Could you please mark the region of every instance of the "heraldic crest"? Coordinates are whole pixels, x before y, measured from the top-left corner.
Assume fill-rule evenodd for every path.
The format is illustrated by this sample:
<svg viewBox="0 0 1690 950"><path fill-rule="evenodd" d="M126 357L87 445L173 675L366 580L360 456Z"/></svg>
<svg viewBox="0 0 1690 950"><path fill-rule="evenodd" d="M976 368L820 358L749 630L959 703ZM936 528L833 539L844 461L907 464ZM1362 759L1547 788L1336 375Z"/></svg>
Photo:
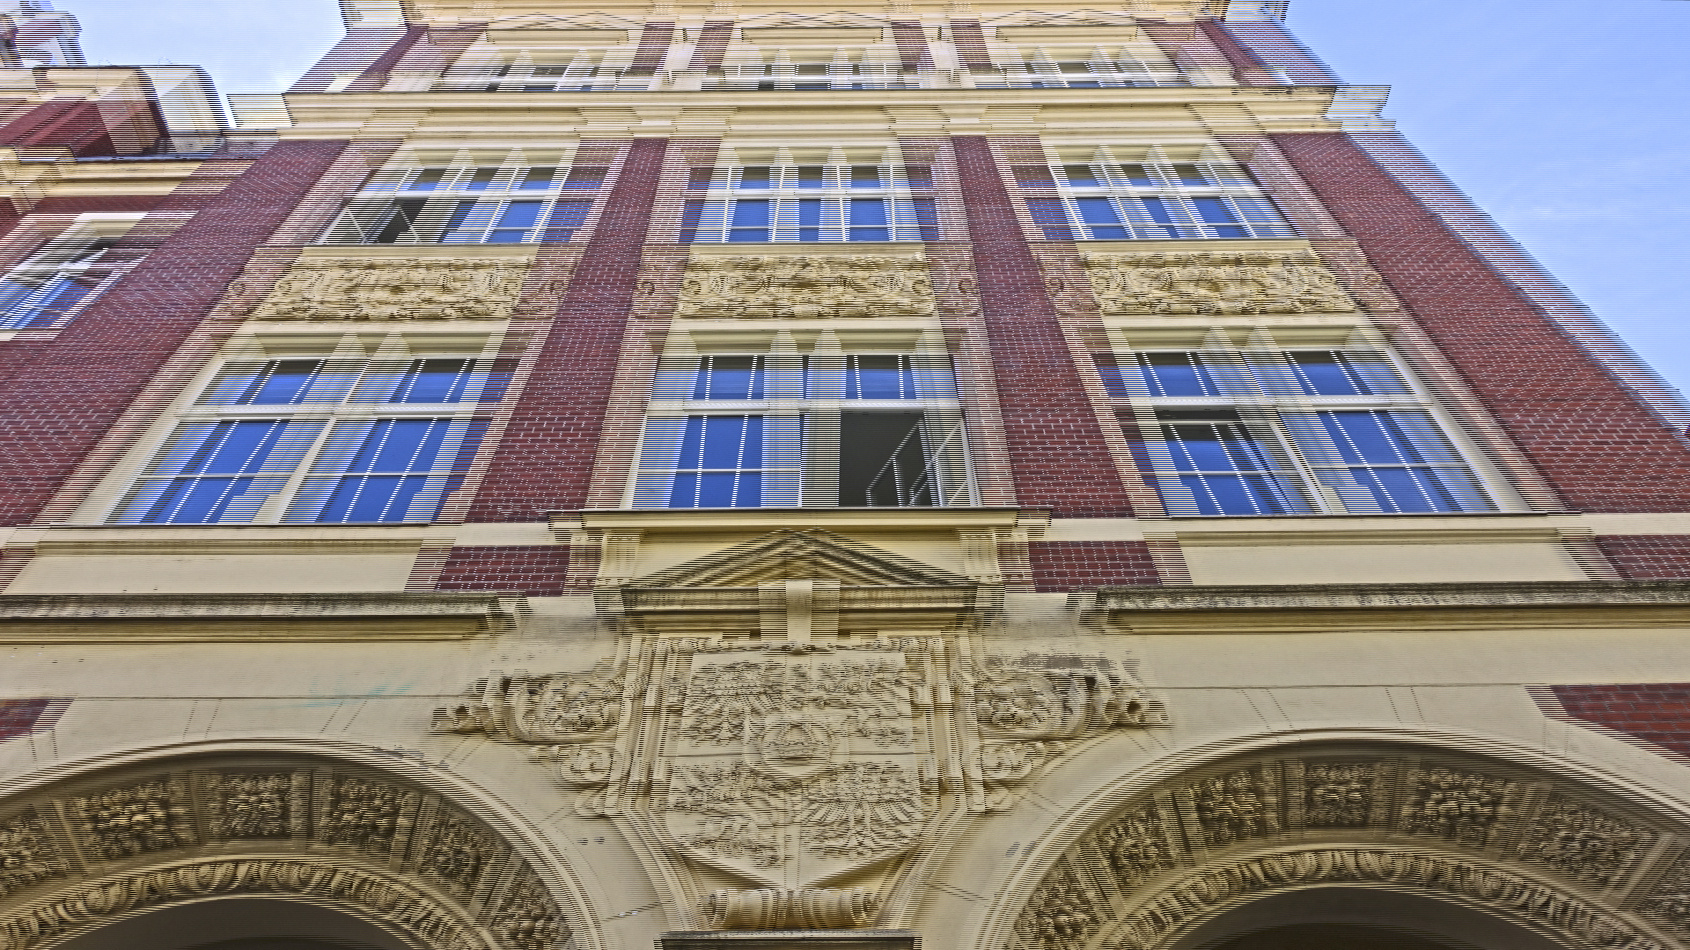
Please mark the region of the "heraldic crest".
<svg viewBox="0 0 1690 950"><path fill-rule="evenodd" d="M707 926L734 929L863 927L875 924L888 895L902 884L911 858L941 827L1008 805L1015 789L1066 748L1114 728L1156 725L1164 715L1125 663L1107 657L1040 651L983 654L974 624L981 591L973 581L815 531L782 533L620 588L619 656L584 672L494 674L474 686L458 705L438 711L436 728L527 744L576 795L576 812L629 824L685 867L699 884L692 903ZM748 613L757 631L728 636L667 635L663 613L675 611L677 598L715 609L729 630L735 613ZM881 612L894 599L908 610L898 635L838 636L871 604Z"/></svg>

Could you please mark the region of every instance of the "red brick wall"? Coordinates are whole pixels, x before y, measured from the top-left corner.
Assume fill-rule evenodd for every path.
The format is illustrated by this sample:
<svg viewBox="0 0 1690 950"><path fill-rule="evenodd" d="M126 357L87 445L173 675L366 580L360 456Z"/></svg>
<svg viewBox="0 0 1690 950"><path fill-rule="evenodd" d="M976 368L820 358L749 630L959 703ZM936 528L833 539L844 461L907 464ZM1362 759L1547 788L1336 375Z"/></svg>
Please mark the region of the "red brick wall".
<svg viewBox="0 0 1690 950"><path fill-rule="evenodd" d="M987 138L963 135L952 139L968 224L982 316L987 330L1017 499L1021 505L1050 508L1057 517L1107 517L1131 515L1130 501L1074 362L1039 267L1032 255Z"/></svg>
<svg viewBox="0 0 1690 950"><path fill-rule="evenodd" d="M0 701L0 741L19 737L34 732L50 728L69 704L69 700L62 699L33 698Z"/></svg>
<svg viewBox="0 0 1690 950"><path fill-rule="evenodd" d="M1690 579L1690 535L1618 535L1596 537L1597 545L1624 578L1635 580L1666 579Z"/></svg>
<svg viewBox="0 0 1690 950"><path fill-rule="evenodd" d="M537 521L548 511L580 509L587 500L596 453L634 295L667 144L665 139L636 139L571 278L533 372L527 382L468 515L468 521Z"/></svg>
<svg viewBox="0 0 1690 950"><path fill-rule="evenodd" d="M950 21L952 39L960 62L965 69L978 72L992 72L993 66L979 21L972 19L954 19Z"/></svg>
<svg viewBox="0 0 1690 950"><path fill-rule="evenodd" d="M901 67L906 70L933 66L933 62L922 25L919 21L903 21L895 20L890 23L899 52Z"/></svg>
<svg viewBox="0 0 1690 950"><path fill-rule="evenodd" d="M1341 82L1335 73L1285 30L1277 20L1268 18L1217 23L1218 27L1255 58L1268 66L1282 68L1287 76L1294 83L1337 84Z"/></svg>
<svg viewBox="0 0 1690 950"><path fill-rule="evenodd" d="M116 149L98 103L81 99L54 99L42 104L0 130L0 145L18 148L64 148L79 156L111 156L116 154Z"/></svg>
<svg viewBox="0 0 1690 950"><path fill-rule="evenodd" d="M734 26L733 21L718 21L704 21L689 64L690 69L715 70L721 67L727 46L731 39Z"/></svg>
<svg viewBox="0 0 1690 950"><path fill-rule="evenodd" d="M1679 754L1690 755L1690 683L1658 683L1654 684L1558 685L1549 687L1568 719L1578 724L1589 724L1646 742Z"/></svg>
<svg viewBox="0 0 1690 950"><path fill-rule="evenodd" d="M42 200L31 209L32 213L47 214L77 214L98 212L115 213L142 213L152 211L169 196L166 195L104 195L100 196L80 196L50 197Z"/></svg>
<svg viewBox="0 0 1690 950"><path fill-rule="evenodd" d="M361 28L350 31L289 89L291 93L321 92L334 78L337 73L343 74L364 71L395 46L411 35L411 28L391 28L375 29Z"/></svg>
<svg viewBox="0 0 1690 950"><path fill-rule="evenodd" d="M259 244L271 235L346 147L344 140L286 142L276 145L216 197L173 197L160 203L159 210L197 210L195 215L121 281L79 315L52 343L34 345L30 361L17 364L0 386L0 524L28 523L88 452L215 305Z"/></svg>
<svg viewBox="0 0 1690 950"><path fill-rule="evenodd" d="M1092 542L1032 542L1028 544L1028 555L1036 590L1040 592L1063 592L1094 589L1107 586L1160 586L1161 581L1147 544L1141 541L1096 541Z"/></svg>
<svg viewBox="0 0 1690 950"><path fill-rule="evenodd" d="M1619 385L1610 373L1499 274L1346 135L1339 133L1272 135L1273 141L1334 217L1356 241L1405 306L1489 410L1570 507L1596 511L1690 511L1690 447L1654 413Z"/></svg>
<svg viewBox="0 0 1690 950"><path fill-rule="evenodd" d="M355 80L346 86L347 92L378 92L386 83L392 71L418 41L426 35L426 28L420 25L408 26L403 35L371 62Z"/></svg>
<svg viewBox="0 0 1690 950"><path fill-rule="evenodd" d="M1211 18L1203 18L1198 21L1198 27L1234 69L1237 80L1244 85L1271 85L1278 83L1265 64L1255 53L1244 46L1219 22Z"/></svg>
<svg viewBox="0 0 1690 950"><path fill-rule="evenodd" d="M453 548L435 586L439 590L486 590L521 592L531 596L561 596L565 591L569 562L569 548L562 545L536 545L532 546L474 546Z"/></svg>
<svg viewBox="0 0 1690 950"><path fill-rule="evenodd" d="M652 75L663 64L672 40L675 24L671 22L649 22L644 25L638 48L628 71L632 75Z"/></svg>

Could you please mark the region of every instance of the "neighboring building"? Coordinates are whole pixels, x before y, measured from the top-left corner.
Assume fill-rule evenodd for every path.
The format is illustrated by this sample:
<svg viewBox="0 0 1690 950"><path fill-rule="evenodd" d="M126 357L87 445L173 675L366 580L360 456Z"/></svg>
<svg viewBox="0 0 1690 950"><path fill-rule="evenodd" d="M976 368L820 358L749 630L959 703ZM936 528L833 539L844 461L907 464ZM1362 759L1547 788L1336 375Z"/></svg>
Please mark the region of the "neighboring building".
<svg viewBox="0 0 1690 950"><path fill-rule="evenodd" d="M343 0L348 36L284 96L240 99L230 124L201 72L176 68L81 66L74 19L33 2L14 12L4 82L0 455L0 948L328 947L648 950L824 945L851 950L1134 950L1202 948L1670 948L1690 944L1690 413L1668 390L1378 118L1385 90L1344 85L1280 27L1285 3L1141 0L1111 7L958 0L843 9L770 0L638 6L535 0Z"/></svg>

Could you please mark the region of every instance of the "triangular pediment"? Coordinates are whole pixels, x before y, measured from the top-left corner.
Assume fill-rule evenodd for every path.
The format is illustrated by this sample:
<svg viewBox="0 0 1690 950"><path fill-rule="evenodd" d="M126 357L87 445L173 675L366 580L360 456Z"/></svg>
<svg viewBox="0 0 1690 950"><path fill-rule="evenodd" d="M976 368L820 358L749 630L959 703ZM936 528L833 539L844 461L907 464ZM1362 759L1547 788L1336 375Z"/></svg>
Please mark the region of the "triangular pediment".
<svg viewBox="0 0 1690 950"><path fill-rule="evenodd" d="M975 583L968 578L818 529L777 531L745 543L685 563L665 571L632 580L628 587L644 590L715 588L750 588L790 580L831 581L843 588L969 588Z"/></svg>

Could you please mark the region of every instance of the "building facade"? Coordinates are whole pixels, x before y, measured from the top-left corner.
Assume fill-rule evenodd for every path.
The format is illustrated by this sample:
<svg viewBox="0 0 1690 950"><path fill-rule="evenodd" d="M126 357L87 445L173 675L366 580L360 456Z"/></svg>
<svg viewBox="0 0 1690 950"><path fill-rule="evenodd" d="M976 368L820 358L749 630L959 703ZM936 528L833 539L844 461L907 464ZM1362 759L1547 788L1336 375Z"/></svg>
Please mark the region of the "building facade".
<svg viewBox="0 0 1690 950"><path fill-rule="evenodd" d="M1382 88L1347 86L1284 30L1282 1L1134 0L1113 5L919 0L847 8L772 0L584 4L547 0L343 0L347 36L283 96L236 97L233 122L195 69L83 66L73 17L32 1L10 12L0 96L0 585L0 948L580 950L825 947L859 950L1186 950L1190 948L1671 948L1690 944L1690 415L1679 400L1390 128Z"/></svg>

